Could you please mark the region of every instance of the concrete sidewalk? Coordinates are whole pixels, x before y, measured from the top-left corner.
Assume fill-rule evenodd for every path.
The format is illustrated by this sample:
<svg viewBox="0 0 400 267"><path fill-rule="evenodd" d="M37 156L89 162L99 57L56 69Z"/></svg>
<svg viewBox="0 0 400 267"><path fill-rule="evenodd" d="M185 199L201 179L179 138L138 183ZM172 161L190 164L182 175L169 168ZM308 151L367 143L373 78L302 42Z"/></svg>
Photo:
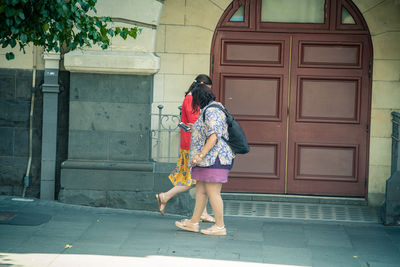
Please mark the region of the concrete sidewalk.
<svg viewBox="0 0 400 267"><path fill-rule="evenodd" d="M172 215L163 216L155 212L149 212L78 206L65 204L54 201L34 200L30 202L23 201L7 196L0 196L0 266L147 266L208 266L266 266L289 267L312 266L318 267L333 266L391 267L400 266L400 227L386 227L380 224L368 223L363 224L257 218L253 217L225 217L228 235L224 237L215 237L178 230L173 223L183 217ZM208 227L204 222L200 227Z"/></svg>

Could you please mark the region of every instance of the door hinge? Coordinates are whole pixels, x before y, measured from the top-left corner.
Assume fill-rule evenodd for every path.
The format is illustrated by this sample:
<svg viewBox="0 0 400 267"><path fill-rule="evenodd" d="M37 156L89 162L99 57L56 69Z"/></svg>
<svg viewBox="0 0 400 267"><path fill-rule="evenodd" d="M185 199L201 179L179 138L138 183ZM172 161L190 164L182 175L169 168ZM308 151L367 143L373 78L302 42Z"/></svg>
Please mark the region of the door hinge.
<svg viewBox="0 0 400 267"><path fill-rule="evenodd" d="M369 63L368 77L371 78L372 76L372 59Z"/></svg>
<svg viewBox="0 0 400 267"><path fill-rule="evenodd" d="M367 124L366 127L366 132L369 133L369 124Z"/></svg>
<svg viewBox="0 0 400 267"><path fill-rule="evenodd" d="M212 55L211 58L211 75L213 75L214 69L214 55Z"/></svg>

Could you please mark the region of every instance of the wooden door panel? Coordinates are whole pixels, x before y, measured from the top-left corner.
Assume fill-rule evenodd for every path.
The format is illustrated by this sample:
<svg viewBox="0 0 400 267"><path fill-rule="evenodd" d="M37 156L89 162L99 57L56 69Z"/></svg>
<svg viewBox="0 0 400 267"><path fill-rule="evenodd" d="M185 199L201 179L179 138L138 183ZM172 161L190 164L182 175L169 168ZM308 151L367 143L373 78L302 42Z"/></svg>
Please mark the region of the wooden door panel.
<svg viewBox="0 0 400 267"><path fill-rule="evenodd" d="M368 135L367 130L369 107L369 88L367 52L364 48L367 46L367 38L363 36L348 36L303 34L294 36L293 41L294 50L300 52L293 54L292 75L292 83L290 91L290 119L289 128L287 189L289 193L355 196L364 196L366 188Z"/></svg>
<svg viewBox="0 0 400 267"><path fill-rule="evenodd" d="M223 75L221 82L222 87L225 88L221 97L224 101L226 107L238 120L242 119L255 120L281 120L281 101L282 97L281 92L282 77L277 77L255 76L234 74L236 75Z"/></svg>
<svg viewBox="0 0 400 267"><path fill-rule="evenodd" d="M352 145L329 145L323 144L319 145L313 144L296 144L296 156L295 160L296 164L295 171L295 175L294 179L299 180L312 180L335 181L349 181L353 182L357 180L358 150L358 146Z"/></svg>
<svg viewBox="0 0 400 267"><path fill-rule="evenodd" d="M289 51L289 36L277 34L273 36L254 32L219 32L214 45L221 48L214 56L213 88L218 98L235 117L244 130L251 149L247 155L238 155L235 159L234 167L230 173L229 182L223 186L223 191L256 192L265 192L282 193L284 189L284 171L286 156L286 118L287 94Z"/></svg>
<svg viewBox="0 0 400 267"><path fill-rule="evenodd" d="M300 41L299 46L300 59L299 64L300 67L308 67L331 68L360 68L361 64L362 56L362 44L356 43L339 44L336 42L320 42Z"/></svg>
<svg viewBox="0 0 400 267"><path fill-rule="evenodd" d="M299 80L297 88L297 100L296 105L298 108L296 116L296 121L301 122L324 122L347 123L359 123L360 94L360 78L355 78L351 79L347 78L341 78L337 77L333 78L309 77L303 77L299 76Z"/></svg>
<svg viewBox="0 0 400 267"><path fill-rule="evenodd" d="M278 174L279 150L279 144L274 144L265 144L251 145L251 149L252 153L247 154L238 156L232 170L232 177L244 176L251 177L279 179Z"/></svg>
<svg viewBox="0 0 400 267"><path fill-rule="evenodd" d="M262 66L283 66L283 61L282 63L283 55L283 50L284 42L278 42L255 40L231 40L222 40L222 52L221 65L240 65L249 66L253 65Z"/></svg>

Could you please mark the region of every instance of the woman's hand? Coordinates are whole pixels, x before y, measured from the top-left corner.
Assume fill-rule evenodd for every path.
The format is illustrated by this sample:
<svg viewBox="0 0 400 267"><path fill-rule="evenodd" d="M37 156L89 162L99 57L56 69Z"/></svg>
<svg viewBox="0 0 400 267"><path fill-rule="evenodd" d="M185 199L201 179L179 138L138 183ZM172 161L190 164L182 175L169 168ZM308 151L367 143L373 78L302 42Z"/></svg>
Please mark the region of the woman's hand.
<svg viewBox="0 0 400 267"><path fill-rule="evenodd" d="M191 129L187 132L191 132L192 128L194 124L192 123L187 123L187 124L190 128Z"/></svg>
<svg viewBox="0 0 400 267"><path fill-rule="evenodd" d="M212 133L209 138L208 138L206 143L199 154L195 155L192 159L192 166L196 166L197 165L202 161L205 156L212 148L216 144L218 139L216 134L214 133Z"/></svg>
<svg viewBox="0 0 400 267"><path fill-rule="evenodd" d="M192 166L196 166L198 164L202 161L204 156L200 153L200 154L195 155L192 160Z"/></svg>

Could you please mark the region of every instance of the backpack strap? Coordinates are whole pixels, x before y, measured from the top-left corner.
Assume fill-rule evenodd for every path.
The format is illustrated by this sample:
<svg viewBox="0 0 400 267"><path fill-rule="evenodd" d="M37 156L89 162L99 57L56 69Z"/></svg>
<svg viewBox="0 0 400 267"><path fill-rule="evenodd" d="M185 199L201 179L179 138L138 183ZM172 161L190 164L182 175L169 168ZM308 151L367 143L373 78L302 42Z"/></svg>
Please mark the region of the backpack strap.
<svg viewBox="0 0 400 267"><path fill-rule="evenodd" d="M203 114L203 122L205 122L205 114L207 109L211 107L215 107L219 109L224 112L227 118L228 118L228 113L226 109L217 104L212 104L208 106L204 109Z"/></svg>
<svg viewBox="0 0 400 267"><path fill-rule="evenodd" d="M208 106L204 109L203 114L203 122L205 122L205 116L206 110L210 107L215 107L219 109L225 113L226 117L226 121L228 125L228 129L231 122L229 119L231 118L231 116L228 111L224 108L217 104L212 104ZM223 140L227 143L228 141L229 140L222 136L221 135L222 140Z"/></svg>

